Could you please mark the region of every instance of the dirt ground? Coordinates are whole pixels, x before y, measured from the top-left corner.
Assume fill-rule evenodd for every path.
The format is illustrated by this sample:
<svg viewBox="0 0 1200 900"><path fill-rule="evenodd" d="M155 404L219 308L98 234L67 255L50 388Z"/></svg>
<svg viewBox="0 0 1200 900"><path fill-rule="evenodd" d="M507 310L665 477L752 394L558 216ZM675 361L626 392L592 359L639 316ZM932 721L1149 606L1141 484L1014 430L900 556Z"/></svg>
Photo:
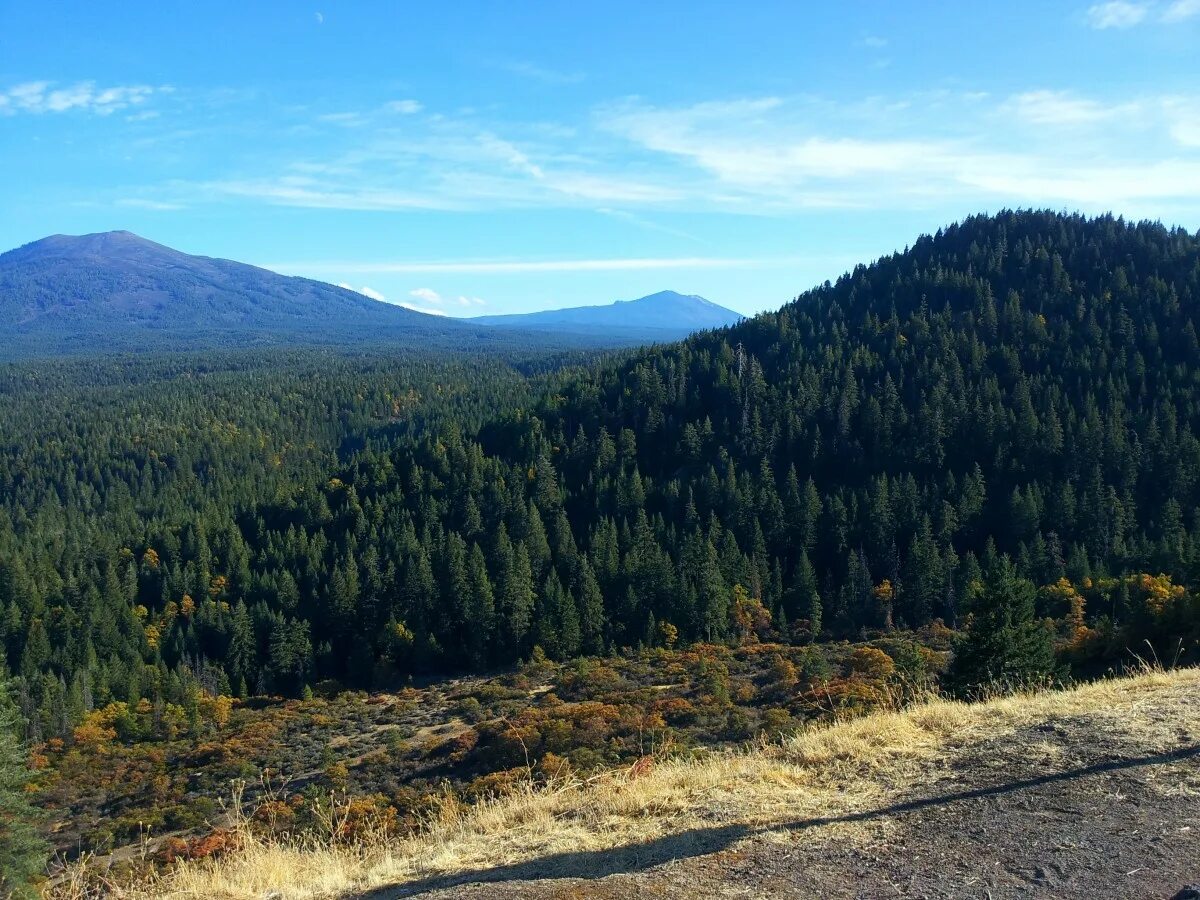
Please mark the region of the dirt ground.
<svg viewBox="0 0 1200 900"><path fill-rule="evenodd" d="M852 815L758 827L737 825L695 829L644 844L601 853L562 854L517 865L427 881L373 892L368 900L406 897L535 900L725 897L872 898L1170 898L1184 886L1200 882L1200 698L1193 691L1181 693L1158 709L1140 712L1137 732L1119 732L1091 717L1068 718L1028 728L954 754L932 765L918 788L895 793L885 806Z"/></svg>

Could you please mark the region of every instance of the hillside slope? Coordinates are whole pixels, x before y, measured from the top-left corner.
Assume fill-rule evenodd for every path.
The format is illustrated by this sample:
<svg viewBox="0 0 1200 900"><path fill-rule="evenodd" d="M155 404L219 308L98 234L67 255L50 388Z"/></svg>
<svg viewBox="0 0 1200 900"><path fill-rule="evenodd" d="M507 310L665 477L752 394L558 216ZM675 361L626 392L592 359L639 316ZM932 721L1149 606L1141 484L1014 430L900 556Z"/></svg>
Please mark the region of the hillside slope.
<svg viewBox="0 0 1200 900"><path fill-rule="evenodd" d="M1168 897L1197 875L1200 835L1193 822L1200 790L1200 671L1192 669L1096 683L1065 691L1022 695L971 705L938 700L804 732L776 747L649 764L585 782L568 782L463 809L449 807L433 818L428 832L406 841L313 848L253 842L223 859L185 864L144 888L148 897L406 897L689 897L729 893L750 897L815 896Z"/></svg>
<svg viewBox="0 0 1200 900"><path fill-rule="evenodd" d="M667 290L629 301L618 301L607 305L578 307L519 314L474 317L471 321L492 326L540 329L586 333L594 329L611 330L640 335L649 340L678 340L694 332L733 325L742 320L744 316L697 295L685 295Z"/></svg>
<svg viewBox="0 0 1200 900"><path fill-rule="evenodd" d="M8 661L17 670L31 642L42 673L77 677L92 620L130 622L111 644L142 663L209 666L215 683L292 696L327 678L353 688L385 688L407 674L481 671L527 659L537 646L555 660L642 647L743 640L750 633L792 644L965 623L1001 556L1008 555L1037 592L1035 618L1050 621L1065 661L1081 673L1101 672L1150 640L1163 659L1195 658L1200 637L1200 380L1200 239L1153 225L1034 212L970 219L805 295L779 312L556 379L538 404L519 403L500 419L449 417L392 445L370 445L303 491L240 516L210 510L179 533L137 533L76 573L82 602L49 579L40 603L63 610L63 641L45 649L33 624L41 612L23 591L15 595ZM51 570L56 563L33 542L20 547L27 571ZM184 593L198 600L201 630L173 612ZM159 566L137 565L150 549Z"/></svg>
<svg viewBox="0 0 1200 900"><path fill-rule="evenodd" d="M628 646L729 639L740 628L731 598L736 585L765 608L778 632L790 640L963 620L999 554L1010 554L1035 586L1071 583L1041 596L1038 615L1063 619L1077 595L1084 624L1100 633L1088 652L1121 656L1124 638L1115 627L1149 624L1137 614L1148 589L1133 573L1165 573L1190 586L1200 539L1192 509L1200 507L1200 340L1200 240L1160 228L1032 212L970 220L810 293L777 313L639 353L566 382L537 406L472 431L452 424L416 444L357 458L313 507L262 511L266 532L238 536L251 545L255 575L312 571L304 544L288 534L299 522L332 548L351 530L360 540L328 563L292 611L333 644L315 675L369 687L370 667L352 664L365 646L405 668L466 669L513 662L540 646L555 659ZM369 591L337 611L328 601L350 567ZM403 622L415 641L400 657L387 640L388 621ZM1168 613L1158 634L1191 642L1196 634ZM390 575L362 562L367 555L396 564ZM367 528L367 512L388 519L388 528Z"/></svg>

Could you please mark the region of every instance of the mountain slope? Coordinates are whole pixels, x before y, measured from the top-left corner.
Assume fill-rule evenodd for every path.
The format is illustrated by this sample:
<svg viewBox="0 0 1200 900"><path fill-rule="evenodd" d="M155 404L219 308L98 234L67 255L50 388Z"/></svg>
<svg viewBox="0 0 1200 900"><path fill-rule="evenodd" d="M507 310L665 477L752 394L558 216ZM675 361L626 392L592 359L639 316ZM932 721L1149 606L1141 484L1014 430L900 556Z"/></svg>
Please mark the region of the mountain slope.
<svg viewBox="0 0 1200 900"><path fill-rule="evenodd" d="M598 328L643 333L660 340L677 339L697 331L724 327L741 321L744 316L696 295L685 295L672 291L663 291L634 300L615 302L609 305L576 307L522 314L475 317L472 321L493 326L588 332Z"/></svg>
<svg viewBox="0 0 1200 900"><path fill-rule="evenodd" d="M107 350L296 343L354 344L361 343L466 349L488 346L582 343L578 337L555 342L543 335L505 335L471 323L428 315L373 300L353 291L309 279L286 276L237 262L185 254L123 231L78 236L55 235L0 255L0 337L11 351Z"/></svg>

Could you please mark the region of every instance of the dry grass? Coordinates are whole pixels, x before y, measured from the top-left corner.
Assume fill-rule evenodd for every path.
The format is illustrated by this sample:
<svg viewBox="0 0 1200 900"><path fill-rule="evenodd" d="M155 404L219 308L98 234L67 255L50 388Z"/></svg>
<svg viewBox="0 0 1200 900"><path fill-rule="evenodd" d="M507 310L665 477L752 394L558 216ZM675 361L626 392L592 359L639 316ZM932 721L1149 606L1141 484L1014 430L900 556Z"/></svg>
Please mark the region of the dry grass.
<svg viewBox="0 0 1200 900"><path fill-rule="evenodd" d="M243 850L215 860L184 863L150 883L122 888L117 894L130 898L332 898L430 877L491 868L539 859L552 870L554 854L609 850L699 828L738 825L765 828L801 819L842 815L873 808L908 787L930 779L957 754L1041 722L1083 720L1128 745L1158 747L1180 728L1180 711L1195 726L1195 698L1200 687L1200 669L1148 673L1069 689L1018 695L971 704L933 698L900 710L808 729L781 743L744 751L714 753L700 759L662 761L636 777L617 771L586 782L565 781L546 787L529 786L515 794L466 808L448 800L423 833L412 838L347 847L329 844L290 845L246 839ZM85 878L78 877L60 893L78 898L89 895ZM837 829L849 836L860 826L841 823L806 832L809 836ZM112 893L111 885L93 893Z"/></svg>

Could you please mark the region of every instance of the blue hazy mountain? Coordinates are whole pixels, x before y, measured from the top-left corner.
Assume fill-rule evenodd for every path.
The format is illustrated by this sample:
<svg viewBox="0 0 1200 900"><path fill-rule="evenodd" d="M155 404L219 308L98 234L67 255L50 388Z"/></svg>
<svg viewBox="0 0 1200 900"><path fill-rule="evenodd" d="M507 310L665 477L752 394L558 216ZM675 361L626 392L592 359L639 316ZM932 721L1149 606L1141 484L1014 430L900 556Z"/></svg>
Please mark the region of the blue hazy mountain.
<svg viewBox="0 0 1200 900"><path fill-rule="evenodd" d="M606 305L576 307L520 314L475 317L469 321L499 327L578 333L604 332L637 334L651 340L671 340L698 331L724 327L742 321L742 315L697 295L687 295L667 290L629 301L619 301Z"/></svg>
<svg viewBox="0 0 1200 900"><path fill-rule="evenodd" d="M354 291L311 279L287 276L239 262L186 254L123 230L78 236L54 235L0 255L0 356L72 352L129 351L296 344L359 345L463 350L528 347L615 346L631 343L633 336L624 329L585 332L538 329L516 333L470 321L429 315L372 299Z"/></svg>

